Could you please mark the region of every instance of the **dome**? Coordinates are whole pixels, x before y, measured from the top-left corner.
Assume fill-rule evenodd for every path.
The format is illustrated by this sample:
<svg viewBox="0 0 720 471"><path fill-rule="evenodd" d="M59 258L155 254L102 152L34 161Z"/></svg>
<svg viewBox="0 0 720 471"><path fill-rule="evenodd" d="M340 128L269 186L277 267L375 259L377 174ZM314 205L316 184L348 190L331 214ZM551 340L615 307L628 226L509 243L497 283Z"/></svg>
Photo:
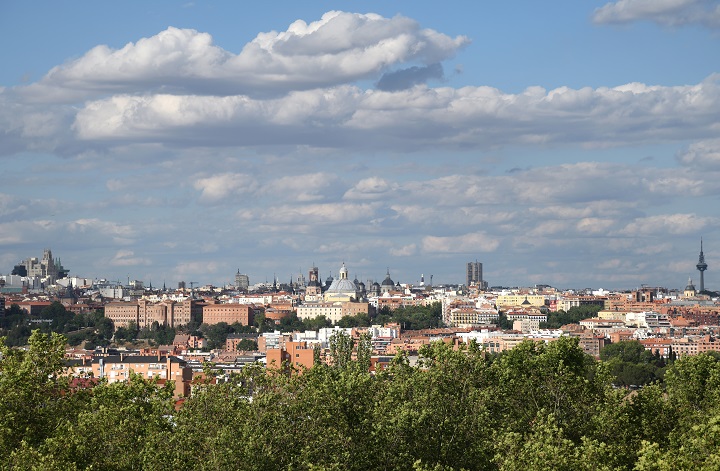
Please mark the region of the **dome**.
<svg viewBox="0 0 720 471"><path fill-rule="evenodd" d="M692 282L692 279L690 279L688 280L688 284L685 288L685 291L695 291L696 289Z"/></svg>
<svg viewBox="0 0 720 471"><path fill-rule="evenodd" d="M395 284L391 278L390 279L389 269L386 276L381 285L384 286L393 287L394 289Z"/></svg>
<svg viewBox="0 0 720 471"><path fill-rule="evenodd" d="M347 275L348 271L344 263L343 264L339 271L339 279L333 280L326 292L326 295L342 295L355 296L357 291L357 287L354 282L348 279Z"/></svg>
<svg viewBox="0 0 720 471"><path fill-rule="evenodd" d="M350 293L354 294L357 288L353 282L349 280L345 279L334 280L330 286L327 291L327 293Z"/></svg>

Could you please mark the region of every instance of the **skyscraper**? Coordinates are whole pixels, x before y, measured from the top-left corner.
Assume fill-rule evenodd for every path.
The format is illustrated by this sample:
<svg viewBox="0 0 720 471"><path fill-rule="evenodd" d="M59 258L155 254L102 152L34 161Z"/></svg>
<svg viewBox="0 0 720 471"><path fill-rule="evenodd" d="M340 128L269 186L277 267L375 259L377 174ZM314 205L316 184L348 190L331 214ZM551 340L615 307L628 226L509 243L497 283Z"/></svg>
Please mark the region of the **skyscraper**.
<svg viewBox="0 0 720 471"><path fill-rule="evenodd" d="M240 290L247 290L249 287L249 278L247 274L241 274L239 270L239 268L235 276L235 287Z"/></svg>
<svg viewBox="0 0 720 471"><path fill-rule="evenodd" d="M700 285L699 285L701 294L705 290L704 283L704 271L706 271L708 266L707 265L704 258L702 238L701 239L701 247L698 264L695 266L700 273Z"/></svg>
<svg viewBox="0 0 720 471"><path fill-rule="evenodd" d="M483 281L482 263L476 261L474 262L468 262L466 265L466 286L477 285L482 287Z"/></svg>

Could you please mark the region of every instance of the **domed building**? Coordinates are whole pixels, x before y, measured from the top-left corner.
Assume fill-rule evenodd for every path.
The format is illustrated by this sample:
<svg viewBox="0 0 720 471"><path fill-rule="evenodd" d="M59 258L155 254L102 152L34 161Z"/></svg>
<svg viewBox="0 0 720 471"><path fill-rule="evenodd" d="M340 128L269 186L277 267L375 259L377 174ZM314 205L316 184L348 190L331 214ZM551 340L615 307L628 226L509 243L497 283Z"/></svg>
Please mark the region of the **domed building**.
<svg viewBox="0 0 720 471"><path fill-rule="evenodd" d="M684 293L684 297L687 298L691 298L696 296L697 292L695 287L692 282L692 279L688 279L688 284L685 288Z"/></svg>
<svg viewBox="0 0 720 471"><path fill-rule="evenodd" d="M346 316L367 315L369 311L369 304L364 298L364 284L356 283L348 279L348 271L343 262L339 272L339 277L335 279L329 278L331 282L323 294L318 296L319 299L313 299L306 294L305 302L297 307L297 316L302 320L311 319L323 316L334 324Z"/></svg>
<svg viewBox="0 0 720 471"><path fill-rule="evenodd" d="M358 288L354 282L348 279L348 271L344 263L343 264L339 271L339 278L332 281L332 282L324 294L324 298L325 302L339 302L354 301L359 299Z"/></svg>
<svg viewBox="0 0 720 471"><path fill-rule="evenodd" d="M383 281L380 286L380 291L382 296L383 295L390 292L395 290L395 284L391 278L389 271L389 267L387 273L387 274L385 279Z"/></svg>

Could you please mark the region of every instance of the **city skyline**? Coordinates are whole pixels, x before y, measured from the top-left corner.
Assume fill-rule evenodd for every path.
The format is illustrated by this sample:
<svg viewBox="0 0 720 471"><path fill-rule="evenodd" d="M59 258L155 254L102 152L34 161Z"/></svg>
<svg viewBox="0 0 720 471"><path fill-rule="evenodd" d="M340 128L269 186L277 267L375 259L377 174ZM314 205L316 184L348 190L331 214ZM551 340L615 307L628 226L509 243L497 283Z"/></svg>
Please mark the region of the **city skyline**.
<svg viewBox="0 0 720 471"><path fill-rule="evenodd" d="M0 268L7 269L50 246L74 276L150 280L156 285L192 280L218 285L232 282L237 269L258 281L275 276L282 282L319 265L323 280L346 262L352 277L381 279L389 266L394 279L412 283L433 276L433 283L463 283L468 260L483 262L483 277L491 285L625 288L643 285L677 287L698 276L696 264L707 263L706 289L715 290L720 219L714 212L720 190L720 77L718 73L720 16L716 1L689 0L676 4L635 0L576 2L565 0L546 5L527 1L511 4L450 3L442 9L411 2L363 2L361 6L322 2L243 6L228 1L102 4L82 0L72 4L7 2L0 7L0 35L8 47L0 53L0 170ZM698 262L697 244L702 236L707 252Z"/></svg>

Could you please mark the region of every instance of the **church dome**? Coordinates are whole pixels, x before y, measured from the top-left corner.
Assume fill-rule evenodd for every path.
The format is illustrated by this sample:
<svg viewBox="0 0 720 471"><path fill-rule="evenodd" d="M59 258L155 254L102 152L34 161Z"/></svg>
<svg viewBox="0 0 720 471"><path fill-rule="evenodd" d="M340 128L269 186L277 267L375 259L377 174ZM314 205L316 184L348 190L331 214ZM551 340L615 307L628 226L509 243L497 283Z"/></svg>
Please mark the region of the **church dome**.
<svg viewBox="0 0 720 471"><path fill-rule="evenodd" d="M386 277L383 281L381 285L385 287L395 288L395 284L393 281L390 277L389 270L388 271Z"/></svg>
<svg viewBox="0 0 720 471"><path fill-rule="evenodd" d="M357 287L354 282L348 279L347 275L348 271L344 263L343 264L339 271L339 279L337 279L332 282L327 290L327 294L331 295L336 294L343 294L352 296L356 296Z"/></svg>

